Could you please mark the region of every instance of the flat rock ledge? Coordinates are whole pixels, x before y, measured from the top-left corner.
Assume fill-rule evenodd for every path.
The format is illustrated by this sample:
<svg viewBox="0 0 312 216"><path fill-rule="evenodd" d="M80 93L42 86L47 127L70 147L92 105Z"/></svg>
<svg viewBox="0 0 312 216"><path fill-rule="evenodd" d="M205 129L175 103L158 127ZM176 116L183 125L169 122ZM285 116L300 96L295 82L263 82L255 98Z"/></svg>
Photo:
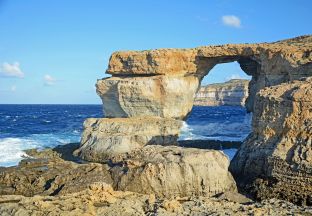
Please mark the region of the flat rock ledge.
<svg viewBox="0 0 312 216"><path fill-rule="evenodd" d="M40 151L33 150L26 152L33 158L23 160L17 167L0 168L0 215L117 215L166 215L170 216L177 215L312 215L312 207L300 207L288 202L275 199L264 200L260 202L255 202L238 193L233 190L229 190L214 197L197 195L166 197L157 196L153 191L145 194L134 192L117 190L112 180L118 176L114 169L119 170L118 165L93 163L81 161L71 153L78 147L77 143ZM148 170L155 166L156 162L167 161L168 165L177 168L173 172L182 175L183 166L179 168L174 166L178 160L183 161L185 167L190 157L199 150L190 149L185 152L179 152L178 147L171 149L162 146L163 151L157 153L158 146L150 146L143 151L125 155L121 158L114 158L111 163L117 163L124 160L131 175L135 173L145 173L135 168L144 166L140 163L153 164L147 166ZM199 157L190 165L195 166L205 155L209 156L216 155L223 160L224 155L216 151L205 151L206 153ZM154 157L142 163L142 153ZM210 161L200 164L208 166ZM126 177L122 182L127 182L130 178ZM215 173L205 173L212 177ZM173 181L165 184L171 184L177 179L170 179ZM154 182L153 177L147 177ZM195 177L196 173L189 172ZM223 166L219 165L213 164L213 166ZM135 166L134 161L137 161Z"/></svg>

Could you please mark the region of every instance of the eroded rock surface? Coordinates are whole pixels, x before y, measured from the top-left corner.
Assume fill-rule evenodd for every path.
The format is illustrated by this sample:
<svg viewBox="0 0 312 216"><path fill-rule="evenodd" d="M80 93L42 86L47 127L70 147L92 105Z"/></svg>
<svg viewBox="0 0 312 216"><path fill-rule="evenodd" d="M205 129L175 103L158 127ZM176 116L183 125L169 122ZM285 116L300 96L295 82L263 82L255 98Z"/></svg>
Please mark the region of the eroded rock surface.
<svg viewBox="0 0 312 216"><path fill-rule="evenodd" d="M108 215L131 216L160 215L158 216L203 215L237 215L241 216L248 215L312 215L312 208L299 207L290 203L276 199L266 200L260 203L251 202L247 204L237 202L223 198L189 197L170 199L163 199L155 198L154 194L146 195L130 192L114 191L111 186L101 182L91 184L88 188L82 191L54 197L48 196L43 196L27 197L15 195L4 196L0 197L0 213L2 216L21 215L64 215L68 216L85 215Z"/></svg>
<svg viewBox="0 0 312 216"><path fill-rule="evenodd" d="M79 163L79 158L73 156L72 153L78 146L78 144L71 144L69 145L56 147L55 149L48 149L40 152L33 150L27 152L32 158L21 161L19 165L15 167L7 167L9 168L0 167L0 195L9 195L11 194L28 196L41 195L53 195L64 194L84 190L90 184L101 181L111 184L113 182L109 172L109 166L96 163Z"/></svg>
<svg viewBox="0 0 312 216"><path fill-rule="evenodd" d="M168 118L152 117L138 117L134 118L99 118L101 119L91 118L84 121L84 130L82 135L80 148L75 153L85 160L98 162L105 161L116 155L126 153L142 147L146 145L172 145L176 144L179 132L182 125L181 121Z"/></svg>
<svg viewBox="0 0 312 216"><path fill-rule="evenodd" d="M113 165L109 165L93 163L84 163L73 156L72 151L78 146L70 144L52 149L48 149L41 152L35 151L27 151L34 158L25 160L16 167L8 168L2 168L0 174L0 215L114 215L210 215L280 215L312 215L312 208L302 207L283 201L275 199L265 200L261 202L255 202L234 191L228 191L215 197L205 196L175 196L171 198L165 198L157 196L152 192L144 194L127 191L117 191L115 186L108 184L112 181L109 175L115 171L109 171ZM177 150L171 149L166 153L163 148L161 154L144 165L149 168L156 168L155 161L167 161L164 166L171 166L170 161L175 165L179 156ZM128 160L126 168L132 169L131 173L144 173L140 171L132 172L140 165L131 161L142 161L142 157L137 153L133 153L132 160L124 154L124 161ZM190 165L197 166L201 157L195 162L191 162ZM51 188L58 188L58 185L64 185L55 192ZM148 156L158 155L148 150ZM183 170L183 166L174 171L175 173ZM189 179L188 173L180 173ZM202 173L192 173L193 177ZM185 184L184 189L191 185ZM175 179L171 178L171 185ZM122 159L115 158L116 162ZM4 188L12 188L5 191ZM118 171L113 175L117 176ZM216 174L211 173L211 177Z"/></svg>
<svg viewBox="0 0 312 216"><path fill-rule="evenodd" d="M220 151L212 150L206 150L190 148L185 148L174 146L162 146L150 145L128 154L121 159L117 157L111 159L113 164L123 164L123 166L117 166L113 168L114 170L113 180L118 190L133 191L146 194L151 192L160 197L190 196L195 195L210 196L227 191L236 191L236 185L232 175L228 172L229 160L227 156Z"/></svg>
<svg viewBox="0 0 312 216"><path fill-rule="evenodd" d="M125 154L120 154L101 163L91 163L79 160L71 154L78 147L70 144L63 147L58 147L55 149L49 149L41 152L33 151L27 153L34 158L21 161L18 167L0 168L0 195L7 195L11 194L28 196L41 195L57 195L80 191L88 188L89 185L95 182L104 182L111 185L116 190L131 191L146 194L154 194L158 197L169 198L173 197L194 196L212 196L216 194L228 191L234 192L237 191L236 185L232 176L228 170L229 160L221 151L213 150L205 150L190 148L184 148L176 146L169 146L149 145ZM64 148L69 150L64 153Z"/></svg>
<svg viewBox="0 0 312 216"><path fill-rule="evenodd" d="M254 189L252 189L258 198L271 197L276 197L286 199L299 204L303 204L312 205L312 78L308 78L301 81L295 81L262 89L256 97L253 124L253 132L244 143L231 163L231 170L239 180L243 180L253 185Z"/></svg>

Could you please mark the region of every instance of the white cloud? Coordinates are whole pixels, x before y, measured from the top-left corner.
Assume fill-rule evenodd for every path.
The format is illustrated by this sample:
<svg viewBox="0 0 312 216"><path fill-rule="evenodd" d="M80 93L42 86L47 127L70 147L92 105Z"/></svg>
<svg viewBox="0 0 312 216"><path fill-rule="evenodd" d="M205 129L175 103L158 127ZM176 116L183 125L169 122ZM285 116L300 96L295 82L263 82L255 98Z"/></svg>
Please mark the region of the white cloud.
<svg viewBox="0 0 312 216"><path fill-rule="evenodd" d="M16 86L14 85L12 86L11 87L11 91L14 92L16 91Z"/></svg>
<svg viewBox="0 0 312 216"><path fill-rule="evenodd" d="M244 78L237 74L232 74L232 75L225 78L225 81L228 81L234 79L244 79Z"/></svg>
<svg viewBox="0 0 312 216"><path fill-rule="evenodd" d="M0 74L4 76L11 77L23 78L24 76L24 74L21 69L20 66L19 62L15 62L12 64L10 64L6 62L3 62L0 68Z"/></svg>
<svg viewBox="0 0 312 216"><path fill-rule="evenodd" d="M50 75L46 74L44 77L44 84L49 86L54 85L57 80Z"/></svg>
<svg viewBox="0 0 312 216"><path fill-rule="evenodd" d="M241 26L241 20L239 19L240 18L234 15L224 15L226 16L222 16L222 20L223 24L229 26L237 28L240 28Z"/></svg>

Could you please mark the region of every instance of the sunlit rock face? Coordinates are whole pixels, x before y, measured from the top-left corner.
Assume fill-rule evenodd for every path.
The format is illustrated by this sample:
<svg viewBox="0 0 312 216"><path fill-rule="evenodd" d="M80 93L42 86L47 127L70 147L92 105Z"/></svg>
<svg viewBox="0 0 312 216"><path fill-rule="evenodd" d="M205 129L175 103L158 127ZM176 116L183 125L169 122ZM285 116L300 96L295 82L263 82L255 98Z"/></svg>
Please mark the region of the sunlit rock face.
<svg viewBox="0 0 312 216"><path fill-rule="evenodd" d="M98 80L97 85L97 92L104 104L104 112L106 117L114 118L115 117L124 117L153 116L178 119L184 119L191 110L193 105L193 101L199 84L199 79L193 76L183 77L177 77L158 75L159 76L141 77L114 77Z"/></svg>
<svg viewBox="0 0 312 216"><path fill-rule="evenodd" d="M158 140L152 144L167 145L174 144L178 135L179 124L156 124L152 118L160 118L162 122L166 122L170 119L178 122L187 117L191 110L196 92L199 88L201 80L216 64L237 61L244 72L253 77L248 85L248 97L245 104L247 110L253 112L253 133L246 139L232 163L231 169L241 185L256 184L256 179L268 181L268 185L276 184L273 191L264 190L263 184L254 188L259 199L268 194L295 202L310 204L312 191L311 184L311 114L311 79L297 81L305 77L312 76L312 36L304 36L272 43L246 44L233 44L214 46L206 46L190 49L162 49L156 50L116 52L111 55L107 72L113 76L97 81L97 92L103 102L106 117L89 124L87 121L80 148L78 152L84 159L100 162L124 154L130 154L134 151L144 150L151 140ZM172 131L170 140L163 139L167 130ZM116 123L120 129L124 128L128 132L119 136ZM153 149L159 155L164 147ZM131 136L140 130L139 136ZM170 152L174 147L166 147ZM196 169L201 165L195 163ZM133 118L142 118L134 121ZM192 152L195 159L196 154Z"/></svg>
<svg viewBox="0 0 312 216"><path fill-rule="evenodd" d="M237 178L247 182L254 182L253 187L256 187L256 196L264 198L269 198L273 197L286 198L291 201L300 204L307 204L311 205L312 183L312 78L308 78L302 81L295 81L278 85L260 90L255 99L255 105L253 123L253 132L247 139L234 158L231 163L231 169Z"/></svg>
<svg viewBox="0 0 312 216"><path fill-rule="evenodd" d="M199 106L219 106L223 105L232 106L244 106L246 100L248 96L248 88L249 80L239 79L233 79L223 83L210 84L205 86L201 86L196 95L194 101L194 105Z"/></svg>

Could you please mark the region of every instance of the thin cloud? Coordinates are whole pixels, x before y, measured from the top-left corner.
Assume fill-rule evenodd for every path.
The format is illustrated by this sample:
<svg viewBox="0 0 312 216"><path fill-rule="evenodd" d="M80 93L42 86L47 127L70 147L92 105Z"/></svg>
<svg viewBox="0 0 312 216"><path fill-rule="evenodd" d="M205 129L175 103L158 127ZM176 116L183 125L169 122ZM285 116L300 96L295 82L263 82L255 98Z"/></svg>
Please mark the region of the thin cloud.
<svg viewBox="0 0 312 216"><path fill-rule="evenodd" d="M222 16L222 21L224 25L232 27L239 28L241 27L241 22L240 18L234 15L224 15L226 16Z"/></svg>
<svg viewBox="0 0 312 216"><path fill-rule="evenodd" d="M11 89L10 88L11 92L15 92L17 87L14 85L10 87L12 88Z"/></svg>
<svg viewBox="0 0 312 216"><path fill-rule="evenodd" d="M5 62L1 64L0 71L0 75L7 77L11 77L22 78L25 76L23 71L21 70L19 62L15 62L11 64L9 63Z"/></svg>
<svg viewBox="0 0 312 216"><path fill-rule="evenodd" d="M237 74L232 74L232 75L225 78L225 81L228 81L234 79L242 79L244 78Z"/></svg>
<svg viewBox="0 0 312 216"><path fill-rule="evenodd" d="M48 74L47 73L44 77L44 84L48 86L54 85L55 84L57 80L55 78Z"/></svg>

